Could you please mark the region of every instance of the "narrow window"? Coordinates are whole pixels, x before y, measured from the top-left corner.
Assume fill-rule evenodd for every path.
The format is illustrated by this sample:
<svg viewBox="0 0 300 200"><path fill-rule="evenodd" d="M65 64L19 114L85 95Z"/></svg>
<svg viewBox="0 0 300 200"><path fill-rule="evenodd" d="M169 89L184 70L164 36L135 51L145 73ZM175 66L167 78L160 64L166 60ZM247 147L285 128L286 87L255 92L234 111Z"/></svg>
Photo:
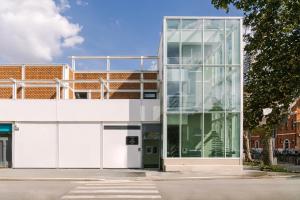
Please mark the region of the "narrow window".
<svg viewBox="0 0 300 200"><path fill-rule="evenodd" d="M156 92L144 92L143 98L146 99L156 99L157 97L157 96Z"/></svg>
<svg viewBox="0 0 300 200"><path fill-rule="evenodd" d="M285 139L284 144L284 149L286 149L284 150L289 149L290 143L288 139Z"/></svg>
<svg viewBox="0 0 300 200"><path fill-rule="evenodd" d="M87 92L75 92L75 95L76 99L88 99L88 95Z"/></svg>

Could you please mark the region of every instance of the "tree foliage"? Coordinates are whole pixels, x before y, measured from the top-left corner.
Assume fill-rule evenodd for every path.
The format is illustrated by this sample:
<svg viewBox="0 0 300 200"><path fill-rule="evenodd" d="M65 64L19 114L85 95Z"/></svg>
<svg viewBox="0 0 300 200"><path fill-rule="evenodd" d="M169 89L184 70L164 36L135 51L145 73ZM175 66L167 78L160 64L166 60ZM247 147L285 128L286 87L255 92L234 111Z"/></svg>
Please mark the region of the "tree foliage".
<svg viewBox="0 0 300 200"><path fill-rule="evenodd" d="M246 75L245 91L248 93L244 103L245 107L245 114L246 121L245 125L251 128L255 127L263 119L263 108L271 108L272 112L268 116L266 123L267 126L273 127L279 124L283 118L287 115L289 106L294 100L300 96L300 0L211 0L216 8L224 9L228 12L231 5L243 11L245 16L244 21L244 25L250 28L250 31L244 35L245 43L245 50L247 55L251 57L250 69Z"/></svg>

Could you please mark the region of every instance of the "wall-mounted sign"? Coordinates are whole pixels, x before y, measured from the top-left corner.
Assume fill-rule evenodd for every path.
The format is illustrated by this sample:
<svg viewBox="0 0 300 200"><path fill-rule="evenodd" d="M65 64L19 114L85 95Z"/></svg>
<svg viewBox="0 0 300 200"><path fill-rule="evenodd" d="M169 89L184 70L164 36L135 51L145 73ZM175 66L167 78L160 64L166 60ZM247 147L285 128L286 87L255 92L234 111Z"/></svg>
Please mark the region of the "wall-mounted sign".
<svg viewBox="0 0 300 200"><path fill-rule="evenodd" d="M0 134L11 134L12 132L12 124L0 124Z"/></svg>
<svg viewBox="0 0 300 200"><path fill-rule="evenodd" d="M126 145L138 145L138 136L127 136L126 139Z"/></svg>

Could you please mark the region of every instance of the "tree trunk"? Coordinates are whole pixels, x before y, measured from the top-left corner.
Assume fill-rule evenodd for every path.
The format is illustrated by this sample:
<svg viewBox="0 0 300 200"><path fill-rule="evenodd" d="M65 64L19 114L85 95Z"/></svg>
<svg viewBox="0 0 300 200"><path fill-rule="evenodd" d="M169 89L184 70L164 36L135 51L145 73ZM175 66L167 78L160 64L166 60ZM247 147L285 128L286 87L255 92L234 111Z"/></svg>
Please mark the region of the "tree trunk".
<svg viewBox="0 0 300 200"><path fill-rule="evenodd" d="M245 130L243 133L243 135L245 143L244 147L245 149L245 161L249 162L253 162L252 155L251 157L250 143L249 134L249 130Z"/></svg>
<svg viewBox="0 0 300 200"><path fill-rule="evenodd" d="M272 137L268 135L266 135L264 139L263 146L264 144L263 151L263 161L265 165L271 165L275 164L272 162L274 162L273 153L272 141Z"/></svg>

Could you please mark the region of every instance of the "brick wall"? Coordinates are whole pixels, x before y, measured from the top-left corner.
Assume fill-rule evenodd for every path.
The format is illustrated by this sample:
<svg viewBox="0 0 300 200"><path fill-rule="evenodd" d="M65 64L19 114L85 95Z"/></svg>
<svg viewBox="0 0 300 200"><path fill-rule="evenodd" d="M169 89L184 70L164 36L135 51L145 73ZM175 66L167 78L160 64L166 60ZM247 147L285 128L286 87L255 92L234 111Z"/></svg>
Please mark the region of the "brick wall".
<svg viewBox="0 0 300 200"><path fill-rule="evenodd" d="M140 99L140 93L136 92L125 92L127 93L119 92L113 92L115 93L110 93L110 99Z"/></svg>
<svg viewBox="0 0 300 200"><path fill-rule="evenodd" d="M294 104L292 108L291 109L291 113L287 118L287 119L283 121L277 129L275 141L275 148L278 149L283 149L284 142L286 139L289 140L290 144L290 148L294 149L300 149L300 99L298 99ZM254 144L255 140L259 140L261 144L260 137L254 133L251 137L251 147L254 147Z"/></svg>
<svg viewBox="0 0 300 200"><path fill-rule="evenodd" d="M20 66L0 66L0 79L8 79L12 78L14 79L21 80L22 78L22 67Z"/></svg>
<svg viewBox="0 0 300 200"><path fill-rule="evenodd" d="M99 80L101 76L102 80L107 80L108 76L111 81L116 80L135 80L140 81L141 79L141 74L139 73L109 73L109 75L105 73L92 73L76 72L75 75L75 80ZM140 83L113 82L109 82L109 88L112 90L124 89L125 90L139 90L140 88ZM115 99L139 99L140 97L140 93L138 92L111 92L110 97L110 98ZM75 89L78 90L99 90L100 88L100 84L98 83L76 83L75 85ZM157 73L144 73L144 76L143 74L145 80L156 80L157 78ZM153 90L158 88L156 83L144 83L144 88L145 90L149 89ZM100 92L92 92L91 94L91 98L93 99L97 99L101 97L101 96Z"/></svg>
<svg viewBox="0 0 300 200"><path fill-rule="evenodd" d="M110 80L116 80L120 81L125 80L132 80L141 81L141 74L139 73L123 72L125 73L110 73L108 74L104 72L74 72L72 69L68 68L69 72L69 76L65 79L74 80L96 80L98 81L101 77L103 80L107 80L109 75ZM48 80L63 79L63 66L53 66L49 65L41 66L34 66L26 65L24 74L25 80ZM24 98L31 99L56 99L56 88L54 82L52 87L26 87L24 90ZM8 79L13 78L18 80L22 80L22 66L0 66L0 79ZM121 89L128 90L140 90L140 83L112 82L109 85L111 90L117 90ZM69 86L75 90L82 91L96 90L100 90L100 82L98 83L70 83ZM110 98L115 99L140 99L140 92L125 92L112 91L109 96ZM0 98L12 98L12 88L0 88ZM142 77L146 80L156 80L158 75L152 72L150 73L144 73ZM157 89L157 83L144 83L144 90L153 90ZM92 99L100 99L101 95L100 91L91 91L90 95ZM71 89L68 89L69 99L73 99L75 96ZM22 98L22 88L18 88L17 93L17 98ZM61 98L63 97L63 93L61 88ZM32 84L40 84L38 83L29 83Z"/></svg>
<svg viewBox="0 0 300 200"><path fill-rule="evenodd" d="M110 79L113 80L140 80L140 73L110 73Z"/></svg>
<svg viewBox="0 0 300 200"><path fill-rule="evenodd" d="M261 140L259 135L252 135L251 137L250 144L250 148L255 148L255 142L258 141L258 145L259 143L258 148L262 148L262 145Z"/></svg>
<svg viewBox="0 0 300 200"><path fill-rule="evenodd" d="M56 97L56 88L26 88L25 91L25 99L55 99Z"/></svg>
<svg viewBox="0 0 300 200"><path fill-rule="evenodd" d="M284 146L284 142L286 139L289 140L290 144L290 148L294 149L296 145L296 139L297 141L296 134L285 134L283 135L277 135L276 138L275 143L276 145L276 149L282 149Z"/></svg>
<svg viewBox="0 0 300 200"><path fill-rule="evenodd" d="M6 80L12 78L17 80L21 80L22 78L22 70L21 66L0 66L0 79ZM4 88L0 87L0 99L7 99L12 98L12 87L6 87ZM0 83L0 85L3 84L11 84L10 80L9 82ZM21 94L19 88L18 91L18 96L22 95Z"/></svg>
<svg viewBox="0 0 300 200"><path fill-rule="evenodd" d="M54 80L55 78L60 79L62 79L63 73L63 66L26 66L25 71L25 76L26 80Z"/></svg>
<svg viewBox="0 0 300 200"><path fill-rule="evenodd" d="M158 74L156 73L144 73L143 78L149 80L149 79L156 80L157 80L157 78Z"/></svg>
<svg viewBox="0 0 300 200"><path fill-rule="evenodd" d="M73 70L69 68L69 80L74 80L74 74ZM75 97L74 96L74 92L70 89L69 90L69 99L74 99ZM75 88L75 84L73 83L69 83L70 88L71 88L74 89Z"/></svg>
<svg viewBox="0 0 300 200"><path fill-rule="evenodd" d="M63 66L48 66L44 65L46 66L26 66L25 69L25 79L28 80L49 80L62 79L63 77ZM55 84L52 85L54 86L50 88L38 87L26 87L25 90L25 98L28 99L55 99L56 97L56 91ZM61 91L61 99L62 97L62 89Z"/></svg>

